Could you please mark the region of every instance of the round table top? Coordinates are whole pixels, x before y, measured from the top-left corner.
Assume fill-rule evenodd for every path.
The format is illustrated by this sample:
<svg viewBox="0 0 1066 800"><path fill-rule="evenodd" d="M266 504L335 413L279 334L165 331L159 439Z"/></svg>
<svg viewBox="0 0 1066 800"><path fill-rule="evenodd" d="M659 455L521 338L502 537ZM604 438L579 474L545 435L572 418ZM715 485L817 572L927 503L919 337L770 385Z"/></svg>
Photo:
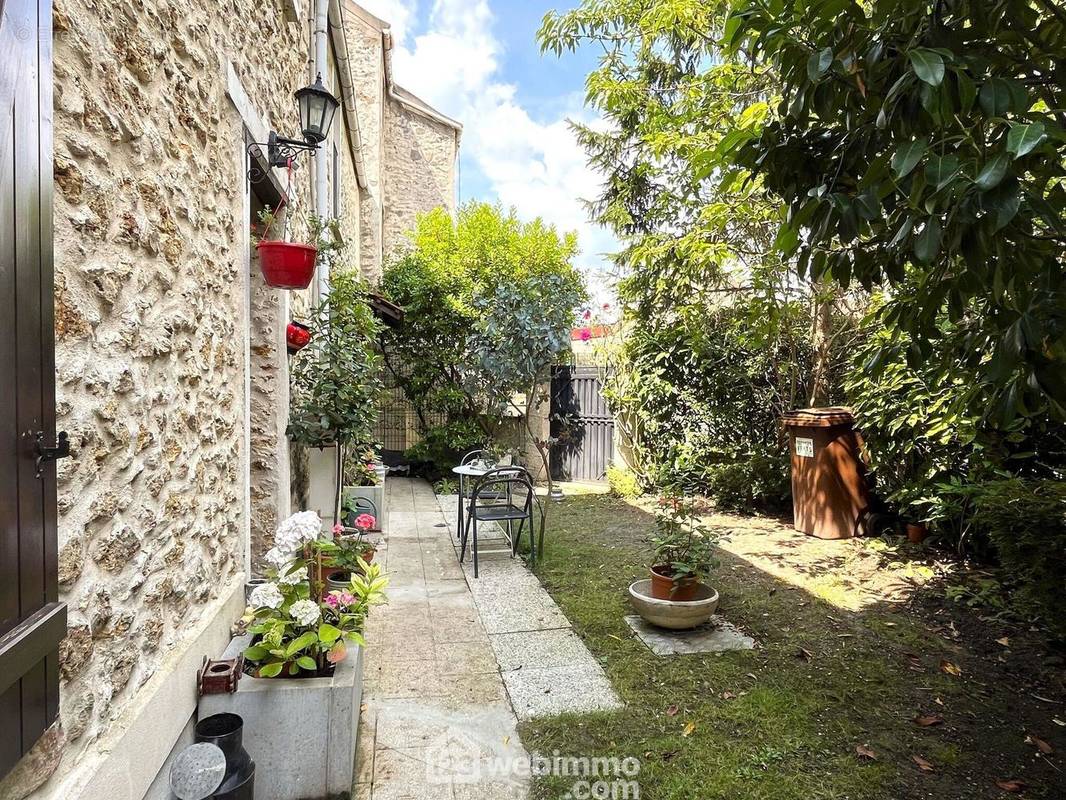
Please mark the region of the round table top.
<svg viewBox="0 0 1066 800"><path fill-rule="evenodd" d="M471 463L458 466L452 468L452 473L460 475L467 476L480 477L496 467L486 467Z"/></svg>

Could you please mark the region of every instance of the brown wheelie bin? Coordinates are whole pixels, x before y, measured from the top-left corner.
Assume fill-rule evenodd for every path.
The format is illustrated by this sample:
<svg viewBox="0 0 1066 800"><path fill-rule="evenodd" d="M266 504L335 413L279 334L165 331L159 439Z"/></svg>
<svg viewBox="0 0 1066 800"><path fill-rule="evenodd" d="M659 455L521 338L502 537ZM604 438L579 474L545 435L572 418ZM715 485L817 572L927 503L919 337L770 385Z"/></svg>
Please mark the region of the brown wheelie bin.
<svg viewBox="0 0 1066 800"><path fill-rule="evenodd" d="M840 407L797 409L784 415L783 423L788 433L791 456L791 479L795 529L823 539L842 539L857 535L870 505L864 465L861 455L859 435L854 431L854 417L849 409Z"/></svg>

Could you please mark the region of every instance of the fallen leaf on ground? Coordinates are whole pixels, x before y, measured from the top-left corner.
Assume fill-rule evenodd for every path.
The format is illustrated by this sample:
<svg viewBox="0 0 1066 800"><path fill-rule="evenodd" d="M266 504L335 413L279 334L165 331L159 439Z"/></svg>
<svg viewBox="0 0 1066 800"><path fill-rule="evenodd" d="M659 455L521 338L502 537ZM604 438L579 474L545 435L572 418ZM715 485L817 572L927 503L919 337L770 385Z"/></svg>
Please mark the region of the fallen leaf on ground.
<svg viewBox="0 0 1066 800"><path fill-rule="evenodd" d="M1066 727L1066 721L1053 716L1052 720L1055 724L1061 727Z"/></svg>
<svg viewBox="0 0 1066 800"><path fill-rule="evenodd" d="M723 700L728 700L735 699L737 695L729 691L724 691L721 696Z"/></svg>
<svg viewBox="0 0 1066 800"><path fill-rule="evenodd" d="M930 773L934 771L934 767L929 761L918 755L912 754L911 758L921 771L925 773Z"/></svg>
<svg viewBox="0 0 1066 800"><path fill-rule="evenodd" d="M914 718L914 723L922 727L927 727L941 724L945 721L942 716L933 714L934 715L920 715Z"/></svg>
<svg viewBox="0 0 1066 800"><path fill-rule="evenodd" d="M1048 755L1053 753L1054 751L1053 747L1047 742L1032 734L1028 734L1025 741L1029 744L1035 745L1041 753Z"/></svg>
<svg viewBox="0 0 1066 800"><path fill-rule="evenodd" d="M677 715L678 711L678 707L675 705L670 705L666 710L666 714L672 717Z"/></svg>
<svg viewBox="0 0 1066 800"><path fill-rule="evenodd" d="M961 676L962 672L960 668L952 662L942 659L940 662L940 668L942 672L955 676Z"/></svg>
<svg viewBox="0 0 1066 800"><path fill-rule="evenodd" d="M800 647L795 656L809 662L813 659L813 655L809 651L804 648Z"/></svg>
<svg viewBox="0 0 1066 800"><path fill-rule="evenodd" d="M693 733L696 728L696 722L690 722L686 724L686 725L682 733L683 737L688 737Z"/></svg>
<svg viewBox="0 0 1066 800"><path fill-rule="evenodd" d="M1011 793L1022 793L1026 787L1025 783L1019 780L1015 780L997 780L995 783L996 786L1004 791Z"/></svg>
<svg viewBox="0 0 1066 800"><path fill-rule="evenodd" d="M1009 637L1005 636L996 640L997 643L1005 647L1009 647L1010 643Z"/></svg>
<svg viewBox="0 0 1066 800"><path fill-rule="evenodd" d="M866 745L857 745L855 748L857 755L865 759L872 760L876 760L877 757L874 751Z"/></svg>
<svg viewBox="0 0 1066 800"><path fill-rule="evenodd" d="M934 702L940 706L944 706L944 703L941 698L937 697L938 698L934 698Z"/></svg>

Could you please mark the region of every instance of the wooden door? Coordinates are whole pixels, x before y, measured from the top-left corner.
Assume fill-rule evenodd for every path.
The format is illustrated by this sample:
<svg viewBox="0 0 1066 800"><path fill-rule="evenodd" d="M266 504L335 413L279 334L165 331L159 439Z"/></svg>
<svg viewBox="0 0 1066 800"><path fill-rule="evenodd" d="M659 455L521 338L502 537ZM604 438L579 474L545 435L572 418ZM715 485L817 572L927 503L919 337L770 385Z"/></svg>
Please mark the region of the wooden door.
<svg viewBox="0 0 1066 800"><path fill-rule="evenodd" d="M55 444L52 229L52 133L51 0L0 0L0 732L0 775L6 774L57 717L59 704L57 648L66 630L66 609L58 602L56 575L56 476L54 461L37 462L39 448Z"/></svg>

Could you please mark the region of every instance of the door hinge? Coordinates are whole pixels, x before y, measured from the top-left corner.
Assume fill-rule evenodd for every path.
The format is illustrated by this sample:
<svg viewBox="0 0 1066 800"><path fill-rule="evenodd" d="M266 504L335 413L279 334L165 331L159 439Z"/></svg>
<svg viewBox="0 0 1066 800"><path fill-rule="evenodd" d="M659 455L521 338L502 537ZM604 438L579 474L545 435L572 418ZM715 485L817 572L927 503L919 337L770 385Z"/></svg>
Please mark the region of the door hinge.
<svg viewBox="0 0 1066 800"><path fill-rule="evenodd" d="M45 446L44 441L45 433L39 430L36 435L35 451L37 455L35 460L36 470L36 477L40 479L42 466L46 462L52 462L70 456L70 446L68 436L65 431L58 434L55 446Z"/></svg>

